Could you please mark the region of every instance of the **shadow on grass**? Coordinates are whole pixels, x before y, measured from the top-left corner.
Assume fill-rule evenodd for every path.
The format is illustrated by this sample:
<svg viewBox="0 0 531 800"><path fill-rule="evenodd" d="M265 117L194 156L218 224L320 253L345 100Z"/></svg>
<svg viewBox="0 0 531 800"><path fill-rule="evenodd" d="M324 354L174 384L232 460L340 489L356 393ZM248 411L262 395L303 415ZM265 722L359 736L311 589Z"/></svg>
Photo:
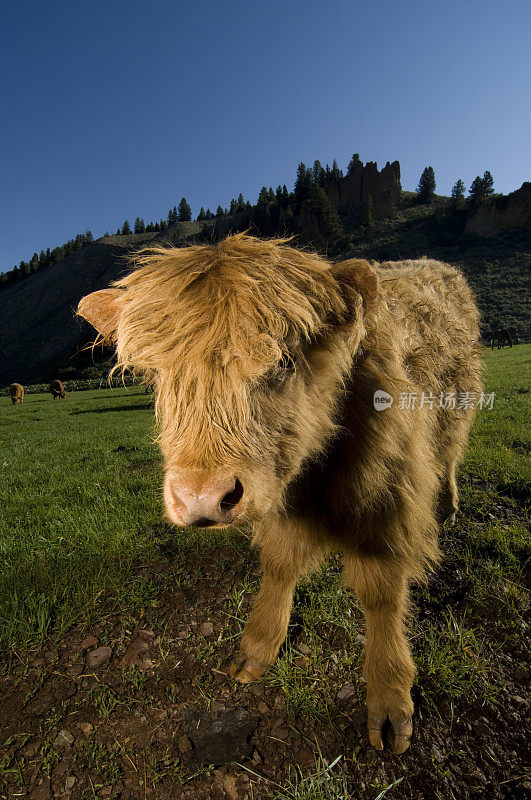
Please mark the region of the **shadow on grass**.
<svg viewBox="0 0 531 800"><path fill-rule="evenodd" d="M149 403L144 404L126 405L110 407L106 406L102 406L97 408L80 410L70 412L71 415L96 414L111 412L146 410L152 409L154 407Z"/></svg>

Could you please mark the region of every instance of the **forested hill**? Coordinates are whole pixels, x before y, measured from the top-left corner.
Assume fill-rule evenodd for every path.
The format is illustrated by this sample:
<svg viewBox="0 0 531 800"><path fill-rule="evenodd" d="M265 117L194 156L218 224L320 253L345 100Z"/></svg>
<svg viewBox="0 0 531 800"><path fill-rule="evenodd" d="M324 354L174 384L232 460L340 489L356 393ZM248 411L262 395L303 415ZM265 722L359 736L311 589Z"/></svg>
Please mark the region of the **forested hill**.
<svg viewBox="0 0 531 800"><path fill-rule="evenodd" d="M65 258L16 280L6 281L0 286L0 388L12 382L31 383L59 376L69 377L89 368L91 355L81 349L94 335L93 329L73 314L79 300L86 293L105 287L127 269L128 255L144 245L169 243L179 246L196 242L215 241L232 231L247 230L259 236L295 235L295 245L314 248L334 260L357 256L381 261L429 256L458 266L466 273L479 301L484 336L495 327L508 327L514 337L527 337L529 331L528 280L531 273L531 231L527 220L530 183L516 193L478 204L433 195L427 203L419 202L418 194L398 191L396 165L389 165L380 172L368 172L376 193L378 176L386 173L392 192L384 184L375 206L370 193L368 200L349 205L349 193L358 192L352 181L320 187L317 183L306 187L306 195L263 189L256 206L234 201L233 213L224 212L194 221L172 221L161 230L107 236L95 241L85 241ZM512 227L509 211L515 206L518 227ZM472 226L483 226L482 236L468 231Z"/></svg>
<svg viewBox="0 0 531 800"><path fill-rule="evenodd" d="M196 222L178 223L163 233L146 233L139 235L105 237L89 244L64 259L4 287L0 294L0 340L2 344L0 356L0 387L15 381L23 383L41 382L58 375L65 377L90 364L91 355L81 350L94 336L94 330L83 320L74 315L80 298L86 294L106 287L126 270L131 251L142 246L172 242L182 244L190 238L203 232L204 225Z"/></svg>

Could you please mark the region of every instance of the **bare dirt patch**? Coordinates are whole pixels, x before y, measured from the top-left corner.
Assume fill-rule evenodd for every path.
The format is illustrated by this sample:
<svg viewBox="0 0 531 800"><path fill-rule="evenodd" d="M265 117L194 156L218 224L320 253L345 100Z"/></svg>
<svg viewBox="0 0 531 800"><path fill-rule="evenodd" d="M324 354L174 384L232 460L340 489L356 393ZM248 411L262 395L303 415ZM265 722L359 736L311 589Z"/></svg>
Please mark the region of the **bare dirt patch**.
<svg viewBox="0 0 531 800"><path fill-rule="evenodd" d="M294 711L280 683L270 679L243 688L228 677L228 667L252 596L239 590L259 580L256 557L227 545L187 553L168 539L156 563L138 565L137 577L153 589L145 607L126 614L103 608L100 622L89 631L79 626L59 642L20 656L7 673L0 692L1 797L55 798L196 799L281 797L285 783L295 780L297 767L305 774L314 773L321 758L330 764L337 758L348 783L349 798L375 798L388 787L387 797L405 800L493 798L525 798L528 789L523 766L527 748L525 730L527 705L522 687L528 677L523 666L525 643L513 645L514 651L500 652L495 692L488 702L464 695L454 698L439 694L436 709L426 696L437 689L422 671L416 689L416 727L411 749L402 757L374 752L368 745L359 676L359 659L353 658L351 678L344 668L345 657L360 654L364 631L353 637L340 625L321 620L315 624L319 669L317 677L312 670L310 638L304 627L302 609L309 601L304 587L299 591L288 646L296 648L294 664L303 689L323 693L327 709L322 714ZM426 591L417 595L419 638L426 620L442 612L443 596L457 608L468 601L467 578L449 558Z"/></svg>

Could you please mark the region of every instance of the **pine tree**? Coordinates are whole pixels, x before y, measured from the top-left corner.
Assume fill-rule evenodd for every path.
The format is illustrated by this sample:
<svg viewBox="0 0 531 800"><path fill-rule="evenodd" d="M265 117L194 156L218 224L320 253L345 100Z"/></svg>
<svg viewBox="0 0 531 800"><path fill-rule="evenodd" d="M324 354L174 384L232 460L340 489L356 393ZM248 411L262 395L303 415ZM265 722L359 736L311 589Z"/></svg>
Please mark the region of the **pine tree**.
<svg viewBox="0 0 531 800"><path fill-rule="evenodd" d="M469 195L473 202L478 203L483 199L484 195L484 186L482 178L478 175L473 181L470 187L469 191Z"/></svg>
<svg viewBox="0 0 531 800"><path fill-rule="evenodd" d="M134 233L137 234L144 233L145 231L145 227L143 219L137 217L135 221L134 228Z"/></svg>
<svg viewBox="0 0 531 800"><path fill-rule="evenodd" d="M313 180L314 184L318 185L322 185L324 178L324 170L319 160L315 160L313 167Z"/></svg>
<svg viewBox="0 0 531 800"><path fill-rule="evenodd" d="M223 216L224 214L223 207L222 209L221 205L218 205L215 216L218 217L218 218Z"/></svg>
<svg viewBox="0 0 531 800"><path fill-rule="evenodd" d="M451 193L451 197L455 200L459 200L463 199L465 194L466 188L462 180L460 179L453 185Z"/></svg>
<svg viewBox="0 0 531 800"><path fill-rule="evenodd" d="M317 221L320 232L325 240L332 246L344 233L340 219L325 191L319 186L314 186L312 193L312 205Z"/></svg>
<svg viewBox="0 0 531 800"><path fill-rule="evenodd" d="M482 179L484 196L487 197L492 196L494 193L493 184L494 182L492 174L487 170L484 174Z"/></svg>
<svg viewBox="0 0 531 800"><path fill-rule="evenodd" d="M178 208L178 219L182 222L187 221L191 221L191 208L184 197L180 201Z"/></svg>
<svg viewBox="0 0 531 800"><path fill-rule="evenodd" d="M267 187L262 186L257 201L257 207L264 209L267 209L269 200Z"/></svg>
<svg viewBox="0 0 531 800"><path fill-rule="evenodd" d="M130 226L127 219L126 219L123 224L121 231L121 235L130 235L131 231Z"/></svg>
<svg viewBox="0 0 531 800"><path fill-rule="evenodd" d="M423 171L416 191L420 194L418 200L422 203L429 203L434 199L436 183L434 171L432 167L428 166Z"/></svg>
<svg viewBox="0 0 531 800"><path fill-rule="evenodd" d="M362 163L358 153L355 153L351 158L348 165L347 170L347 174L349 175L355 171Z"/></svg>
<svg viewBox="0 0 531 800"><path fill-rule="evenodd" d="M453 204L455 208L459 208L463 205L464 201L465 194L466 188L462 180L458 179L452 188L451 195L453 200Z"/></svg>
<svg viewBox="0 0 531 800"><path fill-rule="evenodd" d="M297 211L299 211L303 202L310 198L313 186L313 174L311 169L307 169L305 164L301 162L298 167L297 172L297 176L294 189L295 203Z"/></svg>
<svg viewBox="0 0 531 800"><path fill-rule="evenodd" d="M245 209L245 202L242 193L239 193L237 201L238 205L238 211L241 211Z"/></svg>
<svg viewBox="0 0 531 800"><path fill-rule="evenodd" d="M206 213L203 207L201 206L199 213L197 217L197 221L202 221L206 219Z"/></svg>
<svg viewBox="0 0 531 800"><path fill-rule="evenodd" d="M333 162L332 171L331 175L333 180L336 181L343 177L343 173L342 172L339 168L336 159L334 159Z"/></svg>

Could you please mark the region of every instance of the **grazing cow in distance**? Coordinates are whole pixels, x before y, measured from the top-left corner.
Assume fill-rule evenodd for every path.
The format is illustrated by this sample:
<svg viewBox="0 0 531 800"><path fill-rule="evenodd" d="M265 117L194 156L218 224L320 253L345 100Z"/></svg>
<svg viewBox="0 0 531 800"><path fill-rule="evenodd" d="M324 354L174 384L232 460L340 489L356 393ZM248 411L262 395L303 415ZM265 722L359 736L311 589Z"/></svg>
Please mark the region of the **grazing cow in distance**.
<svg viewBox="0 0 531 800"><path fill-rule="evenodd" d="M260 678L273 662L287 632L296 580L316 567L330 549L343 552L345 583L356 592L366 620L367 634L364 657L370 742L383 750L383 726L389 718L394 732L393 752L405 752L411 738L413 705L410 692L415 671L405 631L410 582L422 580L439 558L437 535L441 518L454 518L458 503L456 472L475 412L471 404L446 403L446 398L481 391L477 311L471 291L459 270L427 258L379 265L356 259L331 264L318 255L295 250L286 240L262 240L239 233L213 245L148 250L136 255L135 270L108 288L82 298L77 312L118 348L119 368L136 369L156 386L156 406L165 471L164 498L167 516L175 525L207 528L252 527L255 543L260 546L263 579L230 673L243 684Z"/></svg>
<svg viewBox="0 0 531 800"><path fill-rule="evenodd" d="M508 329L504 328L493 331L490 340L491 347L493 350L497 344L499 350L506 344L512 348L513 344L511 335Z"/></svg>
<svg viewBox="0 0 531 800"><path fill-rule="evenodd" d="M52 394L54 400L58 398L62 398L62 399L66 398L66 391L61 381L59 380L53 380L50 384L49 390Z"/></svg>
<svg viewBox="0 0 531 800"><path fill-rule="evenodd" d="M19 403L21 404L23 403L24 393L24 388L21 384L17 383L13 383L10 387L10 394L13 406Z"/></svg>

